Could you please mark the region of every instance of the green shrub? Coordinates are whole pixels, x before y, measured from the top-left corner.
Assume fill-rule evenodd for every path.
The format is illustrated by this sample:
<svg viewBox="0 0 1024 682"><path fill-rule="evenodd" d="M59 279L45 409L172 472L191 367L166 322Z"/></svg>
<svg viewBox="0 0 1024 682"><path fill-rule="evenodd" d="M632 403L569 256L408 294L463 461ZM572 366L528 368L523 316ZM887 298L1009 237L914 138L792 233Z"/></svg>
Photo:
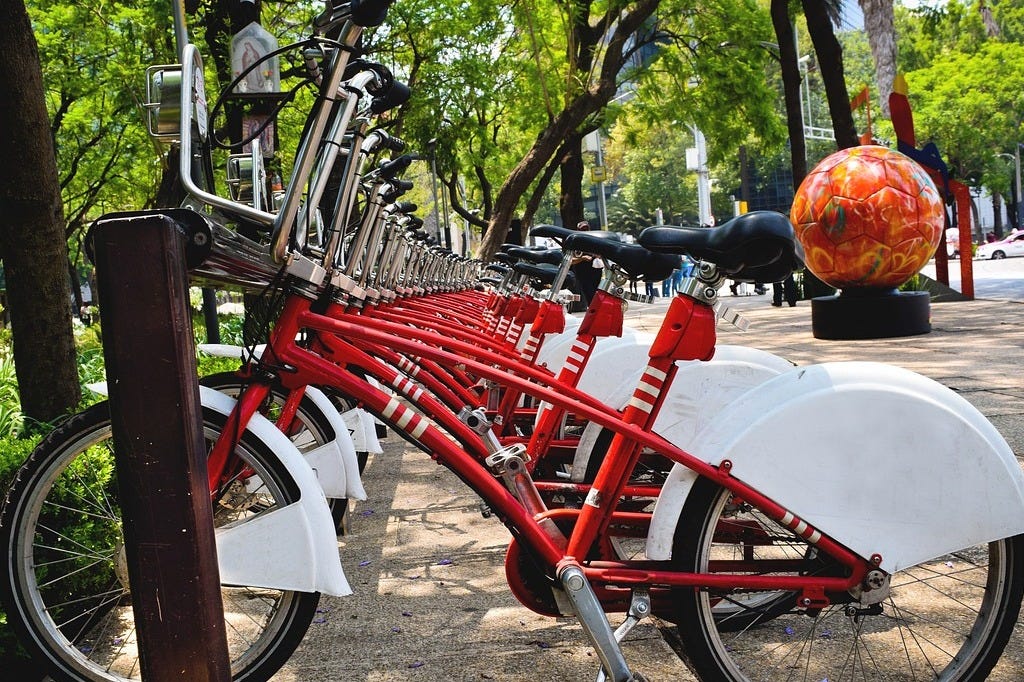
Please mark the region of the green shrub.
<svg viewBox="0 0 1024 682"><path fill-rule="evenodd" d="M0 439L0 489L6 497L7 488L13 480L15 475L22 464L32 451L39 440L39 436L28 438L19 438L11 436Z"/></svg>
<svg viewBox="0 0 1024 682"><path fill-rule="evenodd" d="M226 344L243 345L243 329L244 315L219 315L219 327L221 338L221 342Z"/></svg>
<svg viewBox="0 0 1024 682"><path fill-rule="evenodd" d="M14 362L8 346L0 346L0 438L13 436L20 432L23 422L17 385Z"/></svg>
<svg viewBox="0 0 1024 682"><path fill-rule="evenodd" d="M198 376L202 377L217 373L226 372L233 372L239 369L242 364L240 358L236 358L213 356L199 352L197 363Z"/></svg>

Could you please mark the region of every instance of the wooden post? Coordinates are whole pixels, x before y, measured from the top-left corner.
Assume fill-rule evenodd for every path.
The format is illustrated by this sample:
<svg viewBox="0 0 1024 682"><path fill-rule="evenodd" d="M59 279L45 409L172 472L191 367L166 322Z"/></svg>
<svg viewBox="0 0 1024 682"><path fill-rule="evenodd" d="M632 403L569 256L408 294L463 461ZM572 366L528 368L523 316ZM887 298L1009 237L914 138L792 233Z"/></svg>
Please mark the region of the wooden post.
<svg viewBox="0 0 1024 682"><path fill-rule="evenodd" d="M93 229L94 260L96 267L118 479L124 528L126 554L139 647L142 679L146 681L230 682L231 677L205 463L206 456L189 305L184 239L175 221L163 213L144 215L113 214L99 219Z"/></svg>

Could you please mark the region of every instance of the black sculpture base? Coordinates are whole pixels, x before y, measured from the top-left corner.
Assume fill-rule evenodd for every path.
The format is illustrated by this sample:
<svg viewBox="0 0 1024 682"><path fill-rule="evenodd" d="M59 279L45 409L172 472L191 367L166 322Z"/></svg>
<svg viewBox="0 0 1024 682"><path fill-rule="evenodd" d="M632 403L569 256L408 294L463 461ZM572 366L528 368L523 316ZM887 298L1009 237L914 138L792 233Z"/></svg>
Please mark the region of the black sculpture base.
<svg viewBox="0 0 1024 682"><path fill-rule="evenodd" d="M930 297L928 291L900 292L894 289L846 289L837 295L813 298L811 304L813 337L820 339L837 340L888 338L925 334L931 332L930 317Z"/></svg>

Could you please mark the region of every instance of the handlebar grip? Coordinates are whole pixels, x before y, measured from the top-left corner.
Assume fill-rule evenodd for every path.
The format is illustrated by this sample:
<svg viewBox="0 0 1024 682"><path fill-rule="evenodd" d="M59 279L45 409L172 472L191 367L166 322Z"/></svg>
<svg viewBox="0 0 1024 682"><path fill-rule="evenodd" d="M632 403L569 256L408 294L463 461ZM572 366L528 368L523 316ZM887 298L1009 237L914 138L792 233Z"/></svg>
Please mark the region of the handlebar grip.
<svg viewBox="0 0 1024 682"><path fill-rule="evenodd" d="M412 155L402 155L393 160L382 163L379 168L379 172L381 176L390 180L403 171L408 167L413 159Z"/></svg>
<svg viewBox="0 0 1024 682"><path fill-rule="evenodd" d="M390 187L382 192L381 196L383 200L389 203L393 203L399 196L413 187L412 181L398 179L389 180Z"/></svg>
<svg viewBox="0 0 1024 682"><path fill-rule="evenodd" d="M395 80L384 94L374 97L370 107L371 112L375 114L380 114L396 107L400 106L409 100L411 96L411 91L408 85Z"/></svg>
<svg viewBox="0 0 1024 682"><path fill-rule="evenodd" d="M374 27L380 25L385 20L388 10L395 0L351 0L351 19L356 25L364 27Z"/></svg>
<svg viewBox="0 0 1024 682"><path fill-rule="evenodd" d="M414 203L409 201L398 202L395 206L396 212L403 213L410 213L417 210L418 206Z"/></svg>
<svg viewBox="0 0 1024 682"><path fill-rule="evenodd" d="M397 137L390 135L387 142L388 149L397 153L401 153L405 151L407 145L405 141Z"/></svg>

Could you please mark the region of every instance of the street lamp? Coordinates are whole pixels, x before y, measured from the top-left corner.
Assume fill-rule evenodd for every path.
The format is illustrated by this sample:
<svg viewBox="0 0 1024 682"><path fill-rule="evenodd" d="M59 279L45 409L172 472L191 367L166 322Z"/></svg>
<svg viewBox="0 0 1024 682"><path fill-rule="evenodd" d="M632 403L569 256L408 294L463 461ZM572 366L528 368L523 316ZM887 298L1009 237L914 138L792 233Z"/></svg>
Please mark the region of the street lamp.
<svg viewBox="0 0 1024 682"><path fill-rule="evenodd" d="M426 147L430 154L431 172L431 186L434 214L435 234L438 244L443 244L441 232L441 225L438 198L438 179L436 167L436 154L437 138L433 138L427 142Z"/></svg>
<svg viewBox="0 0 1024 682"><path fill-rule="evenodd" d="M712 220L709 173L707 165L707 155L706 140L701 130L695 125L690 125L693 134L696 148L696 156L693 170L697 172L698 210L698 216L699 224L703 226L711 226Z"/></svg>
<svg viewBox="0 0 1024 682"><path fill-rule="evenodd" d="M1015 169L1015 177L1016 205L1015 228L1020 228L1022 221L1022 215L1024 215L1022 211L1022 194L1021 171L1021 157L1020 153L1021 147L1021 143L1017 142L1015 145L1014 155Z"/></svg>

